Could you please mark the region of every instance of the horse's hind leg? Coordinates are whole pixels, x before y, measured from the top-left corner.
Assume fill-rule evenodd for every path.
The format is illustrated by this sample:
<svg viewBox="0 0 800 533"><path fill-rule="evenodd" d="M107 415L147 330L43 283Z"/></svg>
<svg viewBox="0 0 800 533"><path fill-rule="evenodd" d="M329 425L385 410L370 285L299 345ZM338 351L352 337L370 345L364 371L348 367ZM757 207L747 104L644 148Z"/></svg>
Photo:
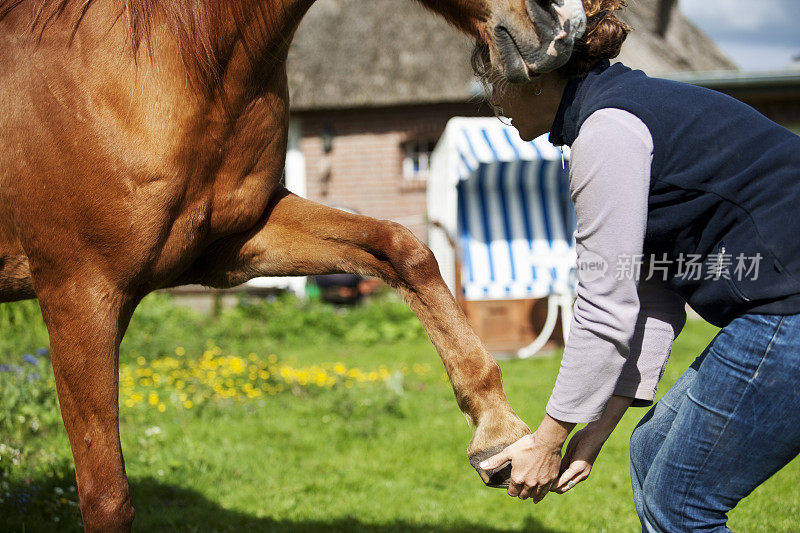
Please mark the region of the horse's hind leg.
<svg viewBox="0 0 800 533"><path fill-rule="evenodd" d="M39 287L38 294L42 310L50 335L52 360L58 396L74 459L80 505L84 526L87 531L129 531L134 515L123 461L118 424L118 354L120 340L132 312L131 302L118 291L101 284L91 285L85 280L62 279L60 283Z"/></svg>
<svg viewBox="0 0 800 533"><path fill-rule="evenodd" d="M513 412L503 391L499 367L485 350L440 276L438 265L430 250L407 229L395 223L380 221L322 206L281 191L274 199L259 225L246 235L228 240L211 250L195 265L186 282L194 281L216 286L231 286L260 275L310 275L340 271L378 276L400 291L421 321L441 357L452 383L459 406L477 428L468 451L473 465L529 432L528 428Z"/></svg>

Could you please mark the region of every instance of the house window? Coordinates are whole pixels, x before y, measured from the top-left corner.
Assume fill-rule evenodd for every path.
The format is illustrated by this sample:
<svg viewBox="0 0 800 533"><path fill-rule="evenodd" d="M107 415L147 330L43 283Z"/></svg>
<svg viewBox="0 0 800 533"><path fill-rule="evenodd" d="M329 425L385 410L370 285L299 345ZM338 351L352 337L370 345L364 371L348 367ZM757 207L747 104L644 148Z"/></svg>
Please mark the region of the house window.
<svg viewBox="0 0 800 533"><path fill-rule="evenodd" d="M431 156L436 144L437 140L415 140L404 143L403 148L404 152L403 167L403 176L405 181L414 182L426 182L429 176Z"/></svg>

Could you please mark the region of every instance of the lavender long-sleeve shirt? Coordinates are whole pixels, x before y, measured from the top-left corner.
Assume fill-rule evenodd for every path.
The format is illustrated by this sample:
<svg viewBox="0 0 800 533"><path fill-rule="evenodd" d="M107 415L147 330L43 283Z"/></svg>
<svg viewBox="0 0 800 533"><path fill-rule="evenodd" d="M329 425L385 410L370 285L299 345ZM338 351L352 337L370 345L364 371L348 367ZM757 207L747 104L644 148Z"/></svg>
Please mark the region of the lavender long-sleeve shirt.
<svg viewBox="0 0 800 533"><path fill-rule="evenodd" d="M638 117L626 111L610 108L596 111L583 124L571 151L570 189L577 217L576 241L579 267L585 266L580 276L573 318L558 377L546 410L551 417L566 422L583 423L599 419L611 395L634 397L634 405L648 405L652 402L673 342L685 323L684 301L657 276L647 281L648 269L643 266L641 276L635 276L637 257L641 257L646 226L653 144L649 129ZM604 262L607 267L605 273L598 269Z"/></svg>

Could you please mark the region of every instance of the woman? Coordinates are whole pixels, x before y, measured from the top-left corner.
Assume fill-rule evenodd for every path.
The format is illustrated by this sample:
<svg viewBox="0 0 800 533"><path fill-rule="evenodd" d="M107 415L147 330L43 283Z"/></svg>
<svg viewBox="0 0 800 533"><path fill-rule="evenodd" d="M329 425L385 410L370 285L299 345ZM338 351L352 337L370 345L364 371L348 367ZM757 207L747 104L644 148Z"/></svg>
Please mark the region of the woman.
<svg viewBox="0 0 800 533"><path fill-rule="evenodd" d="M651 405L672 344L685 322L685 302L722 330L667 394L644 417L631 437L631 474L636 508L645 531L726 530L727 511L800 452L800 252L800 138L736 100L702 88L656 79L607 61L617 55L629 29L613 15L624 3L618 0L585 0L587 31L567 65L527 86L494 86L491 100L528 141L549 130L553 144L572 147L570 188L576 211L579 282L574 318L556 383L539 429L480 465L490 471L512 462L510 495L539 502L549 490L562 493L586 479L600 450L627 407ZM473 61L480 76L492 80L488 56L479 48ZM562 461L561 448L577 423L589 423L571 439Z"/></svg>

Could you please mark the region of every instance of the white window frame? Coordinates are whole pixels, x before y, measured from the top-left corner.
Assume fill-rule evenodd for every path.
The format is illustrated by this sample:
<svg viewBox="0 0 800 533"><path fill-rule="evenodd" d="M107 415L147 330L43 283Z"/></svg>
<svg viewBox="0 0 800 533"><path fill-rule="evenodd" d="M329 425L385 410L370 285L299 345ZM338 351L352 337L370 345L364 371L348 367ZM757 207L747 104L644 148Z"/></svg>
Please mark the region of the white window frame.
<svg viewBox="0 0 800 533"><path fill-rule="evenodd" d="M405 182L418 183L426 183L430 175L430 162L432 153L437 141L432 139L415 139L403 143L403 179Z"/></svg>

